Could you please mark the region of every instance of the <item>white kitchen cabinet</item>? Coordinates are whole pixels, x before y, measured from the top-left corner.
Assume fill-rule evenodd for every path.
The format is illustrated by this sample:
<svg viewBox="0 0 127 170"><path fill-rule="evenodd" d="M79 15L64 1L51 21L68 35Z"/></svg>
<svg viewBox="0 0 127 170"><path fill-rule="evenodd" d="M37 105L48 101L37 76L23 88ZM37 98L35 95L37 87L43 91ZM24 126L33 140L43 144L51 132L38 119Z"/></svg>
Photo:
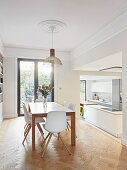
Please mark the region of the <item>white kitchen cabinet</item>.
<svg viewBox="0 0 127 170"><path fill-rule="evenodd" d="M95 105L93 106L85 106L84 109L84 116L86 121L107 132L117 137L121 137L122 133L122 112L115 112L107 111L100 108L103 107L99 105Z"/></svg>
<svg viewBox="0 0 127 170"><path fill-rule="evenodd" d="M108 82L96 82L92 83L91 91L94 92L101 92L108 93L112 93L112 82L110 81L106 81Z"/></svg>
<svg viewBox="0 0 127 170"><path fill-rule="evenodd" d="M91 90L93 92L97 92L98 90L97 83L92 83Z"/></svg>

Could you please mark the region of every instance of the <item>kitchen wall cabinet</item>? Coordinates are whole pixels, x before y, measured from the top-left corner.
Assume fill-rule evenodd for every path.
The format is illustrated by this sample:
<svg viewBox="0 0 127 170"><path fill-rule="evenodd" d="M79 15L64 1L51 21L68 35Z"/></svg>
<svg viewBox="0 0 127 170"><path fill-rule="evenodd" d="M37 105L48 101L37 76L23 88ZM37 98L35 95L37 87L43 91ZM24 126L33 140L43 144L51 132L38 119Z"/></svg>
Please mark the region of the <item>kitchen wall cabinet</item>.
<svg viewBox="0 0 127 170"><path fill-rule="evenodd" d="M94 92L99 92L108 93L112 93L112 82L110 81L106 81L108 82L96 82L92 83L91 91Z"/></svg>

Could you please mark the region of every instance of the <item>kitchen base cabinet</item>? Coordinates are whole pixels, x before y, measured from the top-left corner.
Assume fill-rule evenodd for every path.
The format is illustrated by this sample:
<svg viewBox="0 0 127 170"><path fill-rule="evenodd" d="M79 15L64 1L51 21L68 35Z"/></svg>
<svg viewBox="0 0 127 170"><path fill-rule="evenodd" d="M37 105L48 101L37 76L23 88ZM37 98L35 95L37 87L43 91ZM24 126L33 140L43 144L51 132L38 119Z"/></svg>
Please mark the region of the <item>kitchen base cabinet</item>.
<svg viewBox="0 0 127 170"><path fill-rule="evenodd" d="M116 137L121 137L122 133L122 112L118 111L118 112L107 111L103 109L99 108L99 105L95 106L86 106L84 110L85 120L99 128L102 129L107 132L115 136Z"/></svg>

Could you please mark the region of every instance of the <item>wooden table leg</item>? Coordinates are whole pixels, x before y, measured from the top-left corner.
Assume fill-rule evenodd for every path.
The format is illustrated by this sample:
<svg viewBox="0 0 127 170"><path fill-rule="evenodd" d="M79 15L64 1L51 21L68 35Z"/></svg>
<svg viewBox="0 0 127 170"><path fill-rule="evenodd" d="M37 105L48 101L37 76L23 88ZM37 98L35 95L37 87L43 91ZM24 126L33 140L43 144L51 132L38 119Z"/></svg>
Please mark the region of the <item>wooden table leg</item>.
<svg viewBox="0 0 127 170"><path fill-rule="evenodd" d="M32 149L34 152L35 148L35 117L36 116L32 115Z"/></svg>
<svg viewBox="0 0 127 170"><path fill-rule="evenodd" d="M76 139L75 132L75 113L72 113L71 116L71 145L75 145L76 144L76 140L74 139Z"/></svg>

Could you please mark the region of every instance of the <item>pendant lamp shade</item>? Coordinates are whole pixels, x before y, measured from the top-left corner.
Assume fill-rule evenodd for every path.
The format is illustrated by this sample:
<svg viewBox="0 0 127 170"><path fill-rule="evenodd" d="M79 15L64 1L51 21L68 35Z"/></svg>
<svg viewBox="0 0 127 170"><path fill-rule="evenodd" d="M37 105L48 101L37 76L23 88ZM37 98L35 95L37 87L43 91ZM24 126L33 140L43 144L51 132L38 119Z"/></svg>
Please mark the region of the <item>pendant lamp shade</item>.
<svg viewBox="0 0 127 170"><path fill-rule="evenodd" d="M55 56L55 49L50 49L50 56L44 60L47 62L52 62L57 65L62 65L62 63L60 59L56 57Z"/></svg>
<svg viewBox="0 0 127 170"><path fill-rule="evenodd" d="M47 62L51 62L57 65L62 65L62 63L60 59L55 56L55 49L53 47L53 33L57 33L65 28L66 24L60 21L56 20L45 20L47 21L43 21L39 23L39 25L42 29L43 30L49 33L51 33L52 37L52 42L51 40L52 45L50 51L50 56L45 59L44 61Z"/></svg>

